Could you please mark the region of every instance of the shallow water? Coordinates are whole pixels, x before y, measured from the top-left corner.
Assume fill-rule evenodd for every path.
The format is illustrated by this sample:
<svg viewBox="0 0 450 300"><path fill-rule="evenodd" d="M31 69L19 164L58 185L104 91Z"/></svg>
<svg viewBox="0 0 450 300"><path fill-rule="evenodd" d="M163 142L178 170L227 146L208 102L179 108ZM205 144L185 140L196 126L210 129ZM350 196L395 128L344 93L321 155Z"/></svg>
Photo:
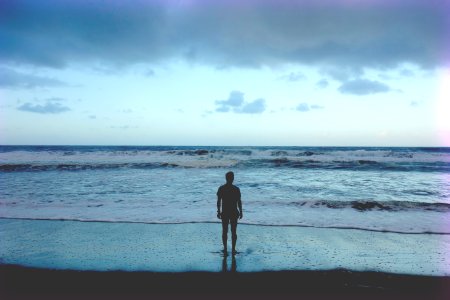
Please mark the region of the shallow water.
<svg viewBox="0 0 450 300"><path fill-rule="evenodd" d="M0 250L0 263L52 269L149 271L168 272L201 271L229 271L233 268L239 272L246 272L288 270L327 270L336 268L359 271L375 271L408 274L440 276L450 276L450 258L445 250L450 248L450 235L385 233L356 230L309 228L278 226L238 225L238 252L233 263L231 255L225 258L221 252L221 225L215 224L147 224L59 221L17 220L0 220L0 236L2 243Z"/></svg>

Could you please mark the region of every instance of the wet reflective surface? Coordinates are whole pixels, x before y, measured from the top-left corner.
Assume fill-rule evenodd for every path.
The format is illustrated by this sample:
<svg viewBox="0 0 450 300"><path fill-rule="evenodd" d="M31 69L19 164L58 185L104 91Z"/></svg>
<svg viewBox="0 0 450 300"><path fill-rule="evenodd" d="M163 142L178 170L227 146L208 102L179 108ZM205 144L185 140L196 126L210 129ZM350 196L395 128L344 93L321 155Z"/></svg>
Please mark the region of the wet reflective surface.
<svg viewBox="0 0 450 300"><path fill-rule="evenodd" d="M221 251L221 224L146 224L21 220L0 220L0 237L2 241L0 256L2 263L48 268L86 270L140 270L176 272L188 271L241 272L272 270L319 270L340 268L363 271L370 270L396 273L434 275L450 275L450 258L447 253L450 248L450 236L446 235L385 233L343 229L327 229L272 226L238 225L239 236L237 246L238 253L234 261L231 255L224 257Z"/></svg>

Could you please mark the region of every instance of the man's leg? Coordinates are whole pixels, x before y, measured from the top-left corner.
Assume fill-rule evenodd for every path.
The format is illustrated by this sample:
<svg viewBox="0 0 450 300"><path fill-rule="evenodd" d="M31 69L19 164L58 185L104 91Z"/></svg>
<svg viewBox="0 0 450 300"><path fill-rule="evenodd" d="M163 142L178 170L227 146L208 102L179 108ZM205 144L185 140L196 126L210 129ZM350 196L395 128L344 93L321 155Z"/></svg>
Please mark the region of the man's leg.
<svg viewBox="0 0 450 300"><path fill-rule="evenodd" d="M235 248L237 239L237 218L234 218L230 220L231 227L232 239L232 252L234 253L236 252Z"/></svg>
<svg viewBox="0 0 450 300"><path fill-rule="evenodd" d="M227 238L228 228L229 218L224 216L222 216L222 238L224 250L225 253L227 250Z"/></svg>

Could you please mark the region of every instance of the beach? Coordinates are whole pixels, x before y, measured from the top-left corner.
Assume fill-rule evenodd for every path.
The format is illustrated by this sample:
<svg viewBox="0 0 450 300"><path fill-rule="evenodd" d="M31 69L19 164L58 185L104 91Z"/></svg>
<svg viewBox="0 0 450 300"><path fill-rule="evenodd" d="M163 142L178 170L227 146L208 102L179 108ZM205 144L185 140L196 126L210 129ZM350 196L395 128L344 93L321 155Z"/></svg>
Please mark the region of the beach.
<svg viewBox="0 0 450 300"><path fill-rule="evenodd" d="M236 294L249 293L253 295L270 293L288 295L308 294L317 295L327 295L334 293L341 295L373 295L377 294L416 297L423 295L434 296L438 299L450 290L450 261L445 251L450 244L450 235L403 234L376 232L360 232L362 230L243 225L238 226L238 254L234 257L221 254L220 223L154 224L0 219L2 291L10 295L22 296L40 294L113 294L117 292L125 294L158 294L173 295L185 293L196 294L232 293Z"/></svg>
<svg viewBox="0 0 450 300"><path fill-rule="evenodd" d="M0 300L19 299L266 299L450 299L450 0L427 1L421 0L364 1L348 0L137 0L0 0Z"/></svg>
<svg viewBox="0 0 450 300"><path fill-rule="evenodd" d="M83 295L128 296L165 295L169 296L202 295L208 298L226 294L244 298L250 296L320 296L366 298L447 299L450 273L450 187L449 182L450 150L446 148L344 147L270 147L114 146L0 146L0 269L3 298ZM244 216L238 226L237 255L224 256L222 252L221 225L216 216L216 191L225 181L224 174L230 170L235 172L235 183L241 190Z"/></svg>

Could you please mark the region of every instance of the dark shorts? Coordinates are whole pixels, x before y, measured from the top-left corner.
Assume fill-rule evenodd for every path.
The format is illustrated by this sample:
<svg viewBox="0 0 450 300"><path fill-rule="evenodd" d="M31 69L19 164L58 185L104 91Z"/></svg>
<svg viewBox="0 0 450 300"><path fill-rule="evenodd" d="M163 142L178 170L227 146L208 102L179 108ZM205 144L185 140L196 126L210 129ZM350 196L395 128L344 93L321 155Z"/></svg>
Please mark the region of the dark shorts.
<svg viewBox="0 0 450 300"><path fill-rule="evenodd" d="M222 212L222 219L235 219L237 220L239 216L239 212L237 211L233 211L229 212L225 211L226 212Z"/></svg>

